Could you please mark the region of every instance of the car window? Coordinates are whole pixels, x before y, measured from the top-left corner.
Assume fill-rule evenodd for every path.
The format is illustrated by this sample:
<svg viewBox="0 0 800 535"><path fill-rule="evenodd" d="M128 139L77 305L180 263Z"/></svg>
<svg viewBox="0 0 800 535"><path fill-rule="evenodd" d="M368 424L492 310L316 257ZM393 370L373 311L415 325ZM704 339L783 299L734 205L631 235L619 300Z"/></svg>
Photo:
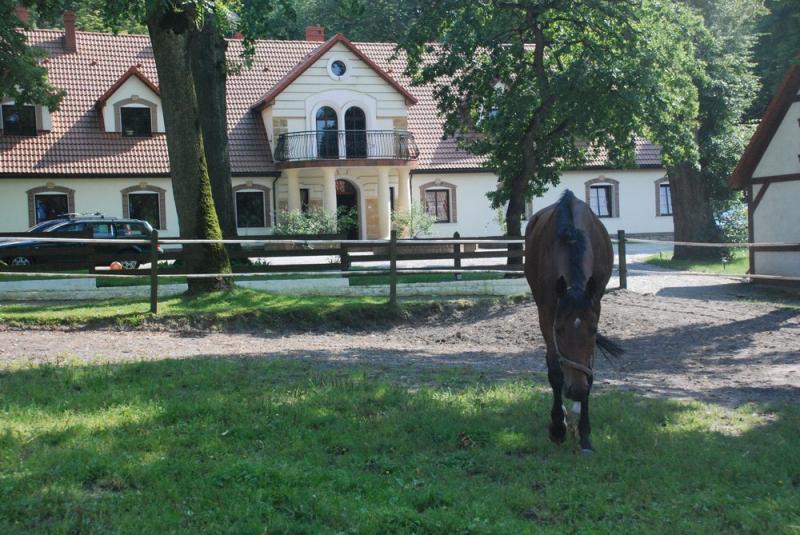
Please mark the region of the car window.
<svg viewBox="0 0 800 535"><path fill-rule="evenodd" d="M86 228L85 223L70 223L51 229L51 231L56 232L63 232L80 233L84 232Z"/></svg>
<svg viewBox="0 0 800 535"><path fill-rule="evenodd" d="M117 237L135 237L139 238L148 236L149 234L146 229L145 226L140 223L115 223L114 226Z"/></svg>
<svg viewBox="0 0 800 535"><path fill-rule="evenodd" d="M112 226L111 223L92 223L93 238L113 238Z"/></svg>

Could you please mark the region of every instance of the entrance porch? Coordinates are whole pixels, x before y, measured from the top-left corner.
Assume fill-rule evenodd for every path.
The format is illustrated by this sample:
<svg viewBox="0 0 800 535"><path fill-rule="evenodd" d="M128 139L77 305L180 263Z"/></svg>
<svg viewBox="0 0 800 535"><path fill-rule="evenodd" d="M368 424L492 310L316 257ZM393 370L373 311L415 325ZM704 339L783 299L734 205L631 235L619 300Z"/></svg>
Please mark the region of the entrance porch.
<svg viewBox="0 0 800 535"><path fill-rule="evenodd" d="M411 167L410 162L402 162L403 165L379 165L355 166L339 165L319 165L323 162L309 162L317 165L284 169L276 185L278 211L304 211L310 208L316 208L335 213L340 206L354 209L356 213L357 229L352 235L355 239L389 239L391 229L391 211L407 211L410 205L409 179Z"/></svg>

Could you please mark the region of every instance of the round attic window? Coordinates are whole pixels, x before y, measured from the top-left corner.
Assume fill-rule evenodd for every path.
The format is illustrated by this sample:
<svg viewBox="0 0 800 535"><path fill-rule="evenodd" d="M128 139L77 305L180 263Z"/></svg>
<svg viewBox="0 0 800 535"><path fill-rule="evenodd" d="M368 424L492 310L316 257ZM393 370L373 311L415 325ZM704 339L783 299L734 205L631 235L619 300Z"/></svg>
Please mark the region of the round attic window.
<svg viewBox="0 0 800 535"><path fill-rule="evenodd" d="M327 68L329 76L335 80L343 80L349 77L351 73L349 71L347 62L340 57L333 57L328 61Z"/></svg>
<svg viewBox="0 0 800 535"><path fill-rule="evenodd" d="M340 60L335 60L331 65L331 71L334 76L341 77L347 72L347 68L344 62Z"/></svg>

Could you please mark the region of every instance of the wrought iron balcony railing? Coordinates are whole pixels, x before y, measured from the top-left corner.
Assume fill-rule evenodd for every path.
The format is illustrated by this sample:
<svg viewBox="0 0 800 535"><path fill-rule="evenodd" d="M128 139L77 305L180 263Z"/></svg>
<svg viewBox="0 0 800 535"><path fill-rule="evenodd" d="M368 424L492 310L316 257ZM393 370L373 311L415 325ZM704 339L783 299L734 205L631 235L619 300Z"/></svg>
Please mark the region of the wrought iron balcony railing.
<svg viewBox="0 0 800 535"><path fill-rule="evenodd" d="M274 156L275 162L284 162L339 159L343 160L362 159L385 159L412 160L417 158L419 153L412 134L406 131L338 130L320 130L282 134L278 136Z"/></svg>

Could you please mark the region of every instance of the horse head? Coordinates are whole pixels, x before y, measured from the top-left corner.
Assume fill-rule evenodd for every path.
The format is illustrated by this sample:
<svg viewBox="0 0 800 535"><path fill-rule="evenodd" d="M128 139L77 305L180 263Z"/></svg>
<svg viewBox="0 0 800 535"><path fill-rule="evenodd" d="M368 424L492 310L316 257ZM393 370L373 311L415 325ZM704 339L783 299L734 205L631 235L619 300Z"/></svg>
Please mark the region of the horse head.
<svg viewBox="0 0 800 535"><path fill-rule="evenodd" d="M593 357L596 343L599 316L593 304L598 291L597 284L593 277L589 278L584 288L568 287L566 280L562 275L556 283L557 300L553 330L554 341L560 366L564 379L565 393L567 397L576 401L582 401L588 393L592 380Z"/></svg>

